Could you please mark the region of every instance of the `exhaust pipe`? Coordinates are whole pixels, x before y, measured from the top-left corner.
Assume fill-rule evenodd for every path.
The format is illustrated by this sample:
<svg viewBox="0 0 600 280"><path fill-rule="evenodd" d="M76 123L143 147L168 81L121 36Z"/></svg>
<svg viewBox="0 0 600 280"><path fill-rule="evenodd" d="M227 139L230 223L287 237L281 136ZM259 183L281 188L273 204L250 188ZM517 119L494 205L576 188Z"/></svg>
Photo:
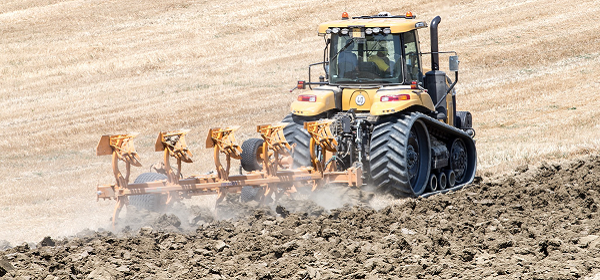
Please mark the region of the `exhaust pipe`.
<svg viewBox="0 0 600 280"><path fill-rule="evenodd" d="M445 190L447 186L447 177L445 173L444 172L440 172L439 176L439 180L438 181L440 190Z"/></svg>
<svg viewBox="0 0 600 280"><path fill-rule="evenodd" d="M447 178L448 184L448 185L450 188L454 187L454 186L456 183L456 178L455 174L453 170L448 170L444 172Z"/></svg>
<svg viewBox="0 0 600 280"><path fill-rule="evenodd" d="M427 185L428 191L433 192L435 192L437 190L438 184L438 180L436 175L435 174L431 174L429 181L429 184Z"/></svg>
<svg viewBox="0 0 600 280"><path fill-rule="evenodd" d="M431 69L434 71L439 70L439 56L438 51L439 53L438 40L438 25L441 21L441 17L440 16L436 16L432 21L430 27L430 32L431 54L431 61L432 65Z"/></svg>
<svg viewBox="0 0 600 280"><path fill-rule="evenodd" d="M447 107L446 102L442 102L447 94L446 74L442 71L439 70L439 61L438 26L441 21L441 16L436 16L432 21L430 27L431 58L431 70L425 74L424 82L424 86L427 90L434 104L435 104L436 118L445 122L447 122Z"/></svg>

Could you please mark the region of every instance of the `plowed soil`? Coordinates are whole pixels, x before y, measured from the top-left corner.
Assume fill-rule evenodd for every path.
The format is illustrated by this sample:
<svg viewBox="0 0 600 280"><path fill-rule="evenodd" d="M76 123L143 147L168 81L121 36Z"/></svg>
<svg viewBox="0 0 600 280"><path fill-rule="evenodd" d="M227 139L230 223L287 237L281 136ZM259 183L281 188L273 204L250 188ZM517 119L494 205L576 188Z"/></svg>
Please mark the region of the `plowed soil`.
<svg viewBox="0 0 600 280"><path fill-rule="evenodd" d="M560 164L542 164L536 168L519 167L511 174L498 178L478 177L474 184L458 192L421 199L408 199L376 210L369 206L369 195L354 193L350 197L355 205L327 210L310 201L294 201L287 199L272 208L235 202L234 197L218 209L219 215L199 207L177 206L179 214L130 213L119 231L82 232L78 236L61 240L45 239L38 244L25 244L0 251L0 274L6 279L226 279L230 278L263 279L474 279L490 278L509 279L576 279L597 274L600 270L600 221L598 217L600 169L600 156L591 156Z"/></svg>

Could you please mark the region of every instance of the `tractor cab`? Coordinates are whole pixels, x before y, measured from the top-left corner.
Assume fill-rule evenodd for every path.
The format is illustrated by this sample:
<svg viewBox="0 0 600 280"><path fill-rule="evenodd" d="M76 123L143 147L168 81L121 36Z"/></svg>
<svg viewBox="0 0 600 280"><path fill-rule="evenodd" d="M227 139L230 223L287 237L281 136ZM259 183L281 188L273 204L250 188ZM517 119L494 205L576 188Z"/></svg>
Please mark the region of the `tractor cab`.
<svg viewBox="0 0 600 280"><path fill-rule="evenodd" d="M423 75L419 56L418 37L415 26L418 23L423 26L427 26L423 22L412 23L408 28L413 30L392 30L393 21L386 21L391 16L374 16L372 17L362 17L352 20L339 21L322 24L323 28L327 27L324 35L328 37L329 46L325 54L329 63L327 74L330 84L340 85L347 84L410 84L414 81L423 83Z"/></svg>
<svg viewBox="0 0 600 280"><path fill-rule="evenodd" d="M322 62L309 65L309 81L299 81L296 89L305 89L307 85L312 90L302 94L291 106L291 111L295 115L308 117L312 116L331 115L341 111L353 110L360 113L368 113L374 116L393 115L402 112L421 112L451 125L455 122L455 109L453 88L458 79L458 56L450 57L450 70L455 72L454 82L443 71L439 71L439 54L456 52L438 52L437 26L442 18L436 17L430 25L431 49L431 71L423 73L422 53L420 49L418 30L429 26L427 22L418 20L410 11L403 15L392 15L386 12L371 16L348 17L348 13L343 13L342 19L323 23L318 26L318 34L324 37L326 45ZM322 65L325 75L320 77L318 82L311 81L311 67Z"/></svg>
<svg viewBox="0 0 600 280"><path fill-rule="evenodd" d="M423 75L419 53L418 36L417 29L427 27L426 22L416 20L414 15L409 12L404 15L397 15L393 16L386 12L383 12L373 16L363 16L350 18L344 13L341 20L326 22L319 25L319 35L324 36L327 43L324 56L329 67L324 67L330 84L338 85L351 84L410 84L414 81L423 84Z"/></svg>
<svg viewBox="0 0 600 280"><path fill-rule="evenodd" d="M404 15L391 15L385 11L376 15L349 18L344 12L341 20L326 22L319 25L317 33L325 38L324 62L309 65L309 81L300 81L295 89L305 89L307 85L312 90L303 94L291 105L292 113L299 116L315 116L325 114L330 115L339 111L353 110L374 115L385 115L394 114L410 107L413 111L434 112L434 103L424 90L425 78L423 72L419 44L418 29L427 27L427 22L416 20L413 14L409 12ZM320 77L319 82L311 81L311 66L323 65L325 76Z"/></svg>
<svg viewBox="0 0 600 280"><path fill-rule="evenodd" d="M309 64L309 81L300 80L294 89L303 89L307 87L329 85L346 87L372 85L384 86L389 85L424 85L424 76L419 45L418 29L427 27L427 22L416 20L416 16L409 12L404 15L392 15L387 12L382 12L376 15L349 18L345 11L341 20L326 22L319 25L317 33L325 38L326 45L322 62ZM318 82L311 80L311 67L322 65L326 76L320 76Z"/></svg>

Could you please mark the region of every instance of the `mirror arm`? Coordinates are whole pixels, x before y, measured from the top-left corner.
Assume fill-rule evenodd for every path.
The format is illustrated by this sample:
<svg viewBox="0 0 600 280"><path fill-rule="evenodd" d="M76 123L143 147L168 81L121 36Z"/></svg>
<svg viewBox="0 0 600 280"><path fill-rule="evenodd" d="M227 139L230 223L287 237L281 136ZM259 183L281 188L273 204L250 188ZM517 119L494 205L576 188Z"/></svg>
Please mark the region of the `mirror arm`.
<svg viewBox="0 0 600 280"><path fill-rule="evenodd" d="M455 71L455 81L450 85L449 89L448 89L446 94L449 94L457 83L458 79L458 71ZM454 96L455 94L453 93L452 95Z"/></svg>
<svg viewBox="0 0 600 280"><path fill-rule="evenodd" d="M435 104L434 108L437 108L442 102L446 100L447 94L449 94L457 83L458 79L458 71L455 71L455 80L450 86L443 98L438 101L437 104ZM454 100L455 96L455 93L452 93L452 97Z"/></svg>

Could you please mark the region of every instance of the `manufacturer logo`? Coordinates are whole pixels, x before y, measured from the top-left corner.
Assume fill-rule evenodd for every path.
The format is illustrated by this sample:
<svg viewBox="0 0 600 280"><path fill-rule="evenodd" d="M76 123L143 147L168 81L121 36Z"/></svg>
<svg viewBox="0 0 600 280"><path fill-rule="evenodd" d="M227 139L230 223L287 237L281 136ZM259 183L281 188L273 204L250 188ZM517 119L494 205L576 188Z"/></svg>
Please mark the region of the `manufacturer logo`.
<svg viewBox="0 0 600 280"><path fill-rule="evenodd" d="M355 103L359 106L361 106L365 104L366 100L365 96L361 95L363 94L358 94L360 95L357 95L355 99Z"/></svg>

